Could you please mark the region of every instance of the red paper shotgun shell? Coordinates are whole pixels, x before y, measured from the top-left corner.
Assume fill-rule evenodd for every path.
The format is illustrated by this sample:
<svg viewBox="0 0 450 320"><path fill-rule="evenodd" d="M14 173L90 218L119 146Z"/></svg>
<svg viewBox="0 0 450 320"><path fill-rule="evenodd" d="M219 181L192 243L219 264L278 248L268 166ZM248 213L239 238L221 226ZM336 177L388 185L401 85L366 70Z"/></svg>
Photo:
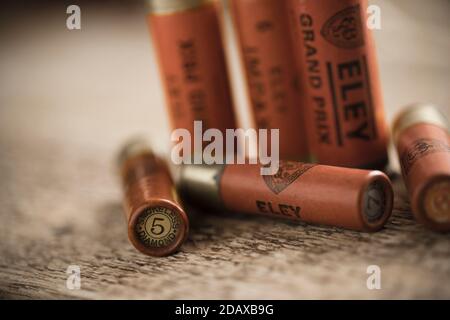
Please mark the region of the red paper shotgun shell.
<svg viewBox="0 0 450 320"><path fill-rule="evenodd" d="M431 104L416 104L405 108L396 119L393 126L394 139L400 159L403 177L410 196L412 209L416 219L423 224L432 229L439 231L450 231L450 144L449 125L447 119Z"/></svg>
<svg viewBox="0 0 450 320"><path fill-rule="evenodd" d="M387 163L387 126L386 126L374 44L371 32L366 25L367 17L366 13L367 2L363 0L290 0L291 8L290 16L293 26L297 60L302 71L305 90L305 104L310 152L317 162L322 164L371 169L384 167Z"/></svg>
<svg viewBox="0 0 450 320"><path fill-rule="evenodd" d="M169 171L164 161L153 154L146 144L140 141L134 141L125 146L120 156L120 171L124 193L124 205L128 226L128 236L132 244L142 253L152 256L166 256L176 252L186 239L188 234L189 224L188 217L179 203Z"/></svg>
<svg viewBox="0 0 450 320"><path fill-rule="evenodd" d="M242 61L245 69L246 79L255 124L258 129L280 129L279 153L281 158L293 160L308 160L307 140L299 84L299 74L295 66L295 58L290 31L289 21L287 17L287 2L278 0L231 0L231 7L239 42Z"/></svg>
<svg viewBox="0 0 450 320"><path fill-rule="evenodd" d="M232 99L219 21L220 7L215 1L197 0L149 0L150 11L148 18L148 22L159 61L161 78L164 85L167 105L173 129L181 128L188 129L193 137L194 133L194 121L202 121L204 129L215 128L220 130L224 133L227 128L232 129L236 127Z"/></svg>
<svg viewBox="0 0 450 320"><path fill-rule="evenodd" d="M188 199L226 209L232 211L283 218L362 231L376 231L381 229L391 214L393 203L393 192L391 182L385 174L379 171L371 171L302 163L290 161L281 161L277 174L269 176L262 176L260 171L261 165L227 165L223 166L189 165L183 167L180 175L179 188L182 195Z"/></svg>

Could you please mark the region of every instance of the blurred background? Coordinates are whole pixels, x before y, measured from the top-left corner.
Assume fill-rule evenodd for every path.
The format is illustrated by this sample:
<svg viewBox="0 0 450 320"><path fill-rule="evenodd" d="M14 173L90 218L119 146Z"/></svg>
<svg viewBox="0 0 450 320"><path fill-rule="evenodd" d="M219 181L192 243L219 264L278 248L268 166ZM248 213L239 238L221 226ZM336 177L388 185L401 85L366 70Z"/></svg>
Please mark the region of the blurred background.
<svg viewBox="0 0 450 320"><path fill-rule="evenodd" d="M205 215L200 226L193 229L190 238L180 254L164 259L150 258L137 253L127 240L121 202L122 195L115 174L114 161L116 153L124 141L137 133L147 134L159 152L168 152L169 129L155 55L145 17L145 1L19 1L2 1L0 13L0 297L43 298L67 297L88 298L221 298L225 299L314 298L449 298L450 238L427 230L412 220L406 194L400 181L395 182L396 196L394 216L384 231L374 235L314 226L300 227L286 222L260 218L212 217ZM450 117L450 0L372 0L381 7L382 29L374 31L388 123L402 106L415 102L433 102ZM247 98L233 32L227 10L225 12L225 38L237 114L242 127L250 126ZM71 264L81 265L83 274L82 291L69 292L65 286L67 267ZM375 263L383 269L383 290L368 291L366 287L366 266ZM81 30L67 30L67 6L77 4L81 9Z"/></svg>

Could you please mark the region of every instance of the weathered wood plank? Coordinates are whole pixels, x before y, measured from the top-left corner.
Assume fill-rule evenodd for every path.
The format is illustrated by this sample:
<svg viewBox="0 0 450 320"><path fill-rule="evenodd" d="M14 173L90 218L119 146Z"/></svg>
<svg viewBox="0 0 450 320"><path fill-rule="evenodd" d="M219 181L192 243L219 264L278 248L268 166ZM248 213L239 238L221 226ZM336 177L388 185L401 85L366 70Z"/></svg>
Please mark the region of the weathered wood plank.
<svg viewBox="0 0 450 320"><path fill-rule="evenodd" d="M178 254L165 258L151 258L140 254L128 243L118 187L111 170L93 150L86 149L69 152L57 145L21 143L12 147L5 141L1 141L3 153L0 162L1 191L0 196L1 213L0 238L0 293L2 297L17 298L147 298L154 299L203 298L450 298L450 260L450 236L433 233L412 221L404 188L400 179L395 179L396 198L394 216L382 232L371 234L241 215L233 215L198 213L195 217L189 240ZM379 265L382 273L382 290L368 290L366 286L366 269L368 265ZM66 269L71 264L81 266L81 290L70 291L66 287Z"/></svg>

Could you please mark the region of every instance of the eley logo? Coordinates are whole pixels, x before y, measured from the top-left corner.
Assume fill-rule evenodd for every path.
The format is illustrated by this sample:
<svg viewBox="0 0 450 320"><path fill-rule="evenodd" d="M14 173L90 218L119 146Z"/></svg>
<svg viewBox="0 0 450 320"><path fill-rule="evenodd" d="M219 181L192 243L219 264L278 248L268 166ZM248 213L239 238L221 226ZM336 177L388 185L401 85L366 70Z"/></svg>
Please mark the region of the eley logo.
<svg viewBox="0 0 450 320"><path fill-rule="evenodd" d="M307 164L295 162L287 161L280 161L279 166L278 172L274 175L264 175L263 178L268 187L276 194L278 194L288 187L292 183L296 180L307 171L311 168L315 166L314 164Z"/></svg>
<svg viewBox="0 0 450 320"><path fill-rule="evenodd" d="M322 36L329 42L336 46L343 48L356 48L364 45L363 31L361 19L360 5L349 7L339 12L330 18L324 25L321 30Z"/></svg>

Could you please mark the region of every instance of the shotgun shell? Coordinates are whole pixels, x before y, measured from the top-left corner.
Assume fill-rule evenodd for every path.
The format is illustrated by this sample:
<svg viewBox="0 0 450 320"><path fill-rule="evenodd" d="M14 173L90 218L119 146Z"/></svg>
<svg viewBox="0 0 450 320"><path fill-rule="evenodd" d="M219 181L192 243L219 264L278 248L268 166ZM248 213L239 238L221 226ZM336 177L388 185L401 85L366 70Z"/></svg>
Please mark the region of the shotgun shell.
<svg viewBox="0 0 450 320"><path fill-rule="evenodd" d="M439 231L450 231L450 144L449 125L447 120L434 106L427 104L417 104L408 107L398 115L393 126L394 142L397 148L404 179L411 201L412 210L417 221L432 229Z"/></svg>
<svg viewBox="0 0 450 320"><path fill-rule="evenodd" d="M255 124L258 129L280 129L279 152L281 158L293 160L306 160L308 156L307 143L302 106L300 101L299 74L295 67L295 59L287 14L287 2L278 0L231 0L231 6L240 46L241 56L245 70L248 90Z"/></svg>
<svg viewBox="0 0 450 320"><path fill-rule="evenodd" d="M178 202L177 197L171 177L167 167L163 160L154 155L143 141L135 141L125 146L119 157L120 171L124 193L124 205L128 226L128 236L132 244L142 253L152 256L164 256L174 253L187 238L189 225L188 217Z"/></svg>
<svg viewBox="0 0 450 320"><path fill-rule="evenodd" d="M289 161L281 161L277 174L263 177L260 173L261 165L227 165L223 166L193 165L182 166L178 187L182 196L192 200L233 211L265 215L339 227L362 231L375 231L380 230L391 214L393 202L393 194L391 182L385 174L379 171L371 171L302 163Z"/></svg>
<svg viewBox="0 0 450 320"><path fill-rule="evenodd" d="M371 169L385 167L387 163L387 128L385 121L374 43L371 32L366 26L366 14L367 2L363 0L290 0L291 19L294 31L294 41L299 65L303 73L302 83L305 87L305 104L309 145L312 156L316 161L323 164Z"/></svg>
<svg viewBox="0 0 450 320"><path fill-rule="evenodd" d="M215 128L225 133L226 128L236 128L227 68L225 58L219 21L220 7L215 1L201 0L149 0L150 11L148 18L148 23L159 60L161 78L164 85L168 110L173 129L183 128L189 130L194 137L194 120L201 121L204 129Z"/></svg>

